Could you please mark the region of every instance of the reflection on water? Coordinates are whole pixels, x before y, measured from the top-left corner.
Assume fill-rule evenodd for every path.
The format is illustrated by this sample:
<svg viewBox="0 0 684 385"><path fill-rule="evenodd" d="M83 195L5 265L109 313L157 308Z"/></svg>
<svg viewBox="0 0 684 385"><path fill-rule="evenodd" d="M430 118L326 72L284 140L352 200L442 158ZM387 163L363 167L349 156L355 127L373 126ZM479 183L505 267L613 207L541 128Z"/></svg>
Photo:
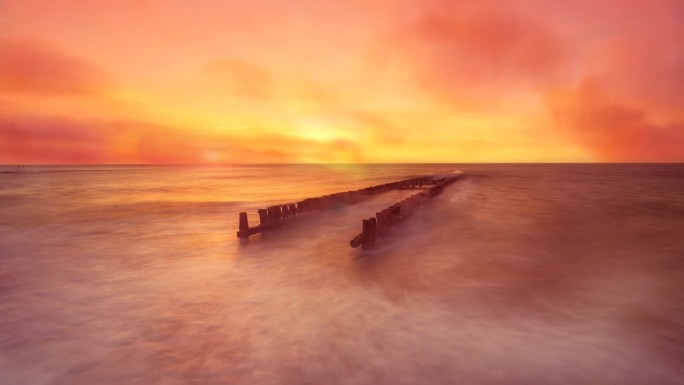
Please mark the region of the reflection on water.
<svg viewBox="0 0 684 385"><path fill-rule="evenodd" d="M0 176L0 384L666 384L684 384L684 244L680 235L684 222L684 167L673 165L372 165L344 166L124 167L124 171ZM236 240L237 212L343 190L349 190L425 173L452 171L456 168L467 174L412 218L394 229L392 240L369 252L349 248L347 241L359 231L361 221L406 192L386 193L356 205L301 219L277 231L252 236L247 243Z"/></svg>

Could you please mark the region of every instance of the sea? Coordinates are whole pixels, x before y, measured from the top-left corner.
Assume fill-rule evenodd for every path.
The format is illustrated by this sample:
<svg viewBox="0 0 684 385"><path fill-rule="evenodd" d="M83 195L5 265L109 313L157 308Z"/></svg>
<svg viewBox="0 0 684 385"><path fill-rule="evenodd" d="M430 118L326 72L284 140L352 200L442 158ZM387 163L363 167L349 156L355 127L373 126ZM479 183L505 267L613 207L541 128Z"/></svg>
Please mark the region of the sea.
<svg viewBox="0 0 684 385"><path fill-rule="evenodd" d="M684 164L369 164L365 165L263 165L195 166L118 165L96 166L29 166L23 170L62 171L37 174L0 173L0 385L221 384L292 385L359 384L381 385L424 384L551 385L555 384L684 385ZM351 205L342 205L289 220L280 228L238 240L238 214L246 211L251 225L258 224L257 208L419 176L461 170L464 176L395 227L371 249L352 249L348 242L361 231L361 220L416 191L388 191ZM2 166L0 171L14 171L17 166Z"/></svg>

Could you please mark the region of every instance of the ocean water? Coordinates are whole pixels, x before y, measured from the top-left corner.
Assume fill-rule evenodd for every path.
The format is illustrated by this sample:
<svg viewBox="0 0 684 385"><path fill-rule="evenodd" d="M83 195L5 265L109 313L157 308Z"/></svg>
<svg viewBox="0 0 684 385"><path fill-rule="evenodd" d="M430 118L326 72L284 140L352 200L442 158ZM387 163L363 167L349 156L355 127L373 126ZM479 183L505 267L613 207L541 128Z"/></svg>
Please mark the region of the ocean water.
<svg viewBox="0 0 684 385"><path fill-rule="evenodd" d="M684 165L638 165L468 165L283 165L212 167L150 166L72 166L67 173L28 175L0 174L0 385L188 384L684 384ZM411 192L389 192L358 203L301 218L278 230L253 236L245 243L236 238L239 211L249 211L251 224L256 224L256 208L392 181L412 176L461 169L466 175L398 227L374 250L351 249L347 242L361 230L360 221Z"/></svg>

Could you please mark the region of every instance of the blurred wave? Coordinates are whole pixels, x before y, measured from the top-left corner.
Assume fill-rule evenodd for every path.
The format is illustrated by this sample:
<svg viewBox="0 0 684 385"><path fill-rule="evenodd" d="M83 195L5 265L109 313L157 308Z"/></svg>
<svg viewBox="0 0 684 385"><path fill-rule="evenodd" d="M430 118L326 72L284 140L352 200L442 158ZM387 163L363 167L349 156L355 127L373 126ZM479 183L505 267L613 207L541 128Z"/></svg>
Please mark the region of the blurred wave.
<svg viewBox="0 0 684 385"><path fill-rule="evenodd" d="M207 167L127 166L126 172L0 175L0 384L684 384L684 241L684 166L663 164L645 165L417 165L278 165ZM383 194L363 202L299 219L278 230L254 236L246 243L236 240L237 212L249 210L251 222L257 208L418 175L462 169L467 175L401 225L376 249L360 252L346 243L360 230L360 221L409 193L400 191Z"/></svg>

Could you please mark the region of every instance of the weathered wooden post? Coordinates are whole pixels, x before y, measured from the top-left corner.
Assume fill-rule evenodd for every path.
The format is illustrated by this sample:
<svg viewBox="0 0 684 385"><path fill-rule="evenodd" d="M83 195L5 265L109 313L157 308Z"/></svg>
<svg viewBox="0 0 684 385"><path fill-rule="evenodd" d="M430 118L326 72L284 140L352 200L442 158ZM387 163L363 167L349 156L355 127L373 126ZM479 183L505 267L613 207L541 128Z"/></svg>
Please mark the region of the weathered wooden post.
<svg viewBox="0 0 684 385"><path fill-rule="evenodd" d="M249 227L247 214L246 212L243 212L239 213L239 229L242 230L247 230Z"/></svg>
<svg viewBox="0 0 684 385"><path fill-rule="evenodd" d="M360 241L360 245L364 248L369 248L374 246L377 238L377 226L376 217L371 218L362 220L362 232ZM353 243L351 247L356 247Z"/></svg>
<svg viewBox="0 0 684 385"><path fill-rule="evenodd" d="M377 235L379 236L383 236L386 234L387 230L386 210L382 210L382 211L376 213L377 229Z"/></svg>
<svg viewBox="0 0 684 385"><path fill-rule="evenodd" d="M368 240L364 243L364 246L368 247L372 247L375 245L377 238L377 222L375 217L373 217L369 219L369 236Z"/></svg>
<svg viewBox="0 0 684 385"><path fill-rule="evenodd" d="M268 212L268 215L269 223L276 223L280 221L281 217L281 215L280 206L271 206L267 208Z"/></svg>
<svg viewBox="0 0 684 385"><path fill-rule="evenodd" d="M382 212L380 211L381 212L376 212L375 216L376 220L376 231L378 235L384 235L384 224L382 216Z"/></svg>
<svg viewBox="0 0 684 385"><path fill-rule="evenodd" d="M359 234L351 240L350 241L350 245L352 248L356 248L360 246L363 242L363 235L361 234Z"/></svg>
<svg viewBox="0 0 684 385"><path fill-rule="evenodd" d="M367 245L368 240L370 237L370 220L368 219L363 219L362 222L362 235L361 246L365 248Z"/></svg>
<svg viewBox="0 0 684 385"><path fill-rule="evenodd" d="M399 221L400 207L398 204L395 204L391 206L390 205L389 210L390 210L389 219L390 224L394 225L395 224Z"/></svg>
<svg viewBox="0 0 684 385"><path fill-rule="evenodd" d="M268 213L266 209L258 209L258 213L261 225L264 225L268 223Z"/></svg>
<svg viewBox="0 0 684 385"><path fill-rule="evenodd" d="M239 213L239 230L237 234L238 238L245 238L249 237L249 227L247 214L246 212L243 212Z"/></svg>

